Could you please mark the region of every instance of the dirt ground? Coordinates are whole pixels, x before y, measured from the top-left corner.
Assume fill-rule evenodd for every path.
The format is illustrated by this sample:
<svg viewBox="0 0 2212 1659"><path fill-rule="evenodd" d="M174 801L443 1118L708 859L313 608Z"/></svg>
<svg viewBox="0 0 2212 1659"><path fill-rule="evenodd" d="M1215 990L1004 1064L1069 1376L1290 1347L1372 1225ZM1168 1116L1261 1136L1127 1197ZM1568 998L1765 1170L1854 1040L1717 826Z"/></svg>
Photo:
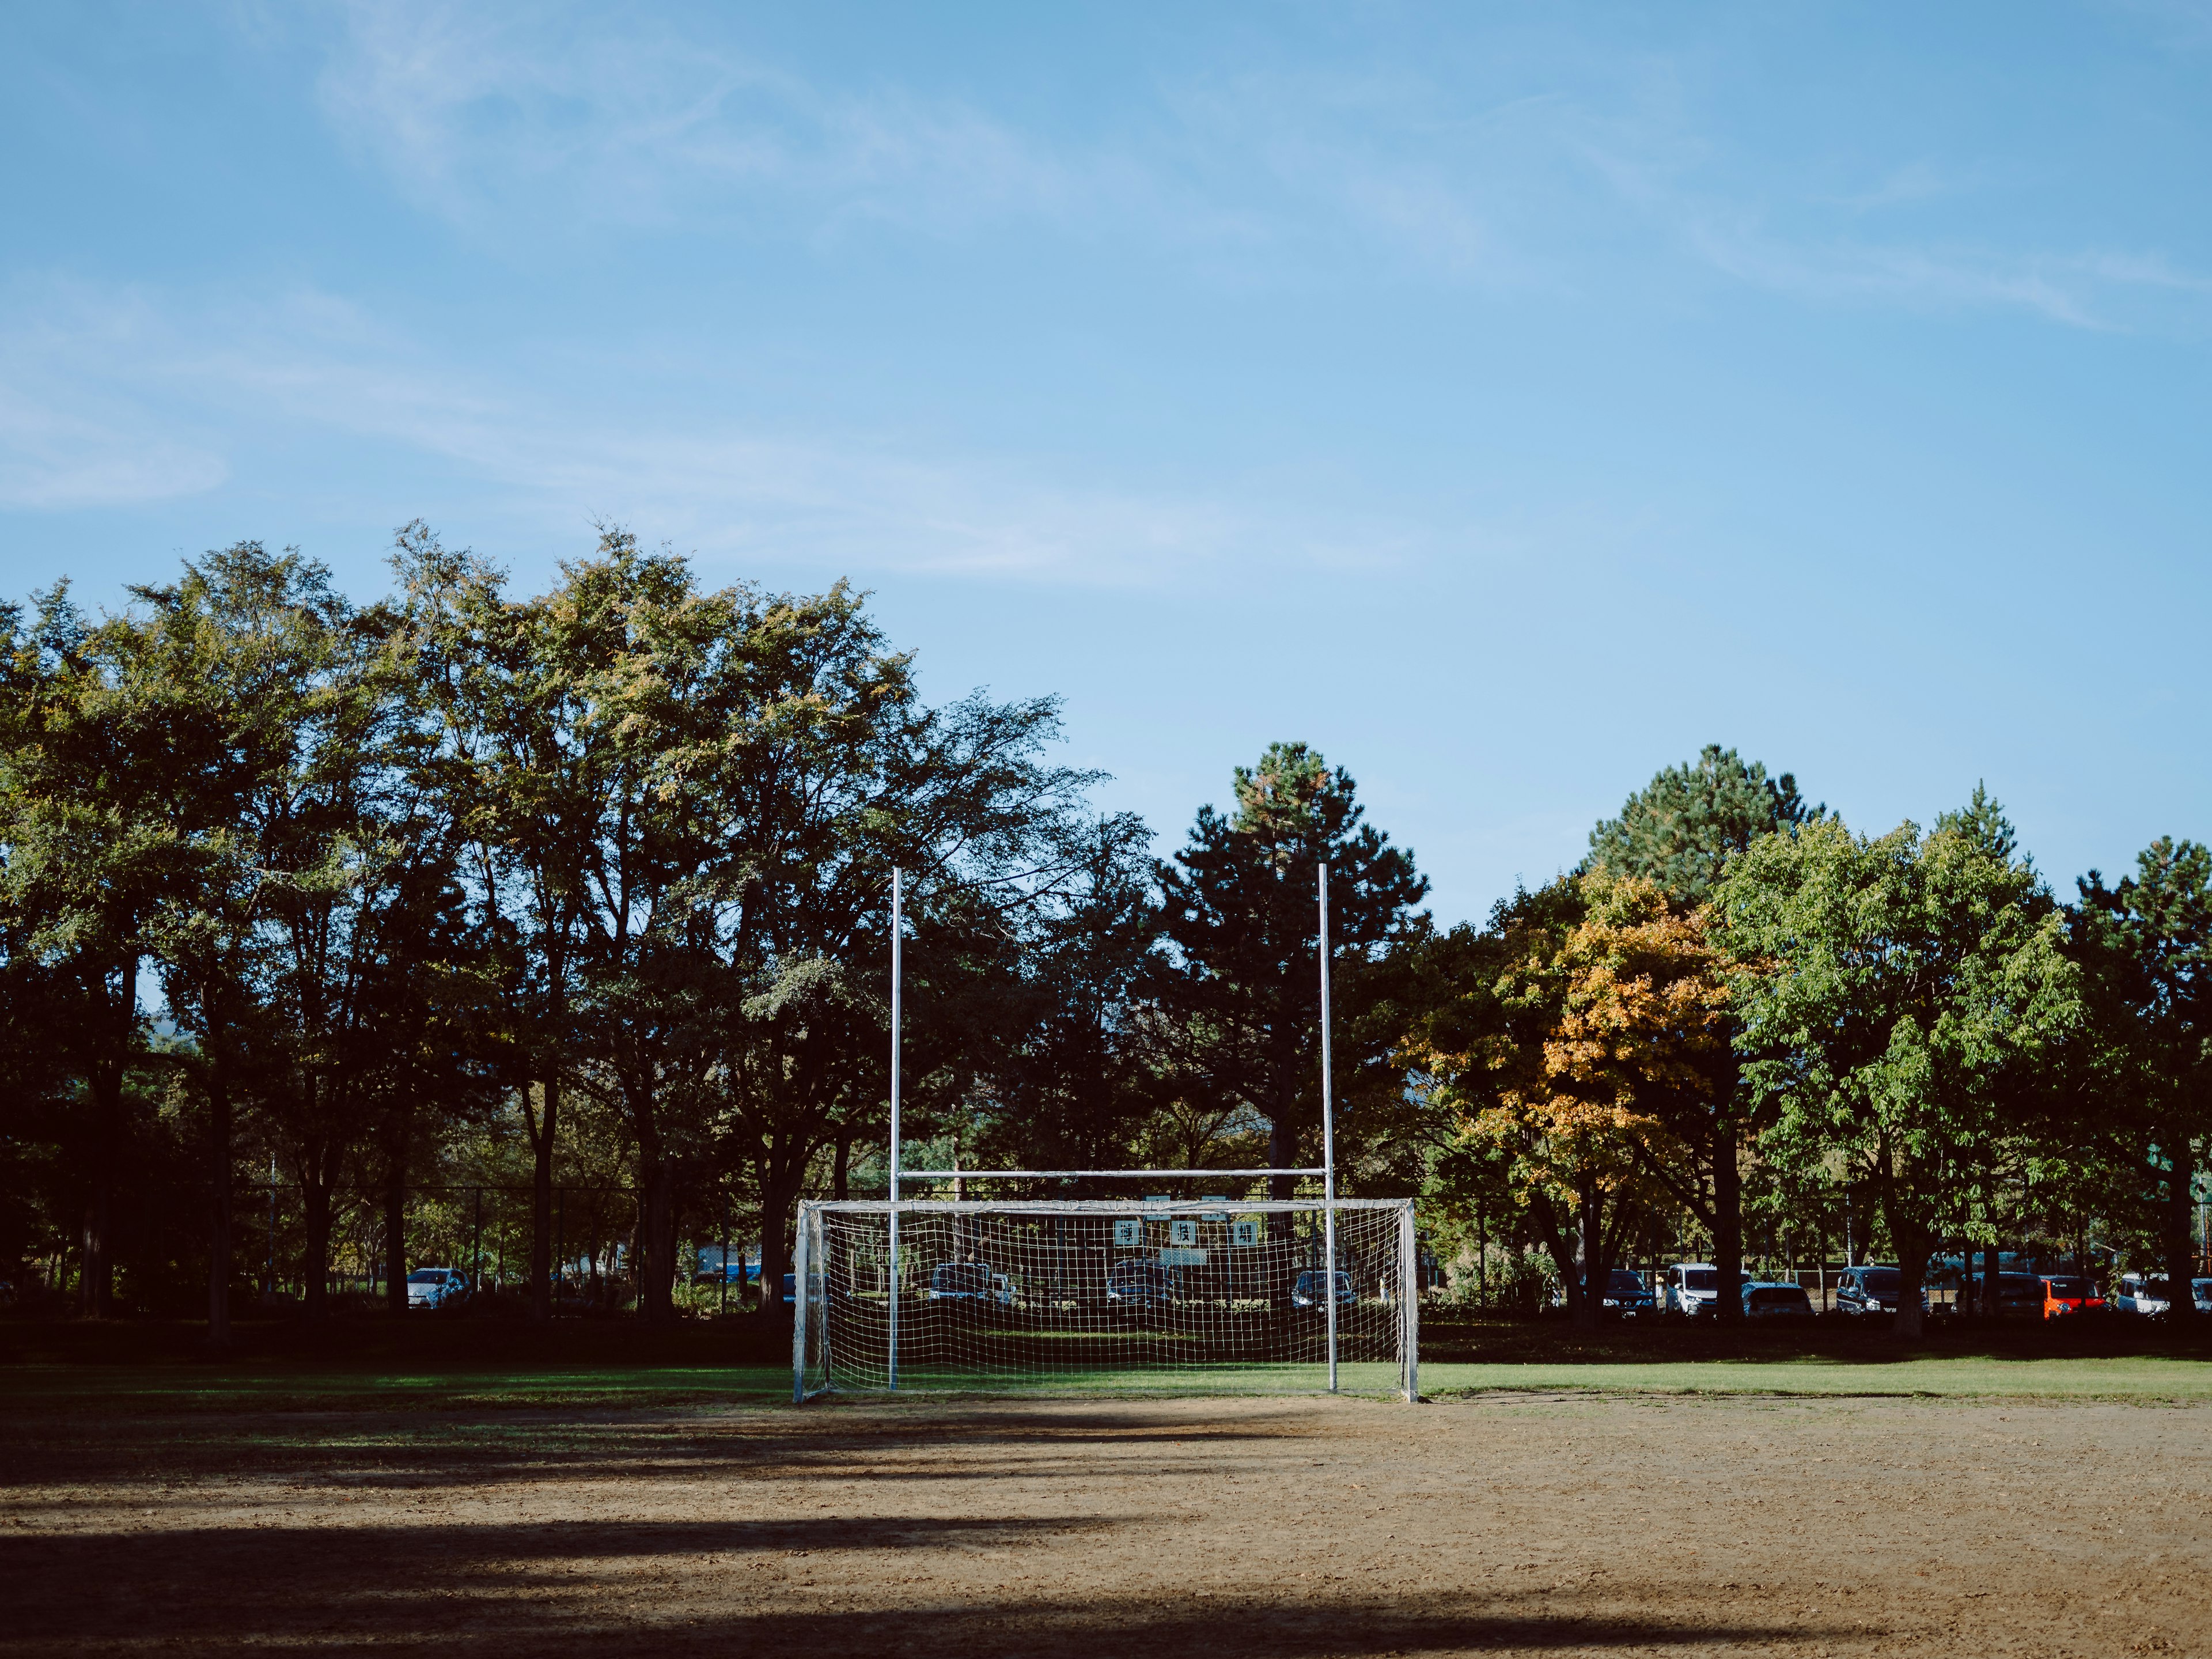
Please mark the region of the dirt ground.
<svg viewBox="0 0 2212 1659"><path fill-rule="evenodd" d="M476 1654L1088 1655L1114 1656L1662 1653L2102 1654L2212 1649L2212 1412L2140 1406L1510 1395L1409 1406L1351 1399L916 1404L653 1413L435 1412L22 1417L0 1425L0 1654L347 1650Z"/></svg>

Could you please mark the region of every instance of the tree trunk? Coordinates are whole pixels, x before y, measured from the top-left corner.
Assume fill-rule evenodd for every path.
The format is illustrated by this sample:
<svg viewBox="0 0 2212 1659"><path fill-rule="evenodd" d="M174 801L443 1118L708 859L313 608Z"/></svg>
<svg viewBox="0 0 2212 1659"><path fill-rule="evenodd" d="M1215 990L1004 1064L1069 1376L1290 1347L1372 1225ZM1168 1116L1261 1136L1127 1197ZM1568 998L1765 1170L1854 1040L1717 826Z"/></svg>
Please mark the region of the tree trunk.
<svg viewBox="0 0 2212 1659"><path fill-rule="evenodd" d="M560 1109L560 1080L557 1069L550 1067L542 1083L543 1105L542 1121L532 1113L526 1091L524 1115L533 1155L532 1224L530 1267L532 1288L530 1308L533 1319L549 1319L552 1313L554 1264L552 1258L554 1190L554 1153Z"/></svg>
<svg viewBox="0 0 2212 1659"><path fill-rule="evenodd" d="M232 1232L233 1227L232 1106L222 1067L218 1060L210 1066L208 1083L210 1103L210 1256L208 1290L208 1346L216 1348L227 1347L230 1339L228 1294L232 1268Z"/></svg>
<svg viewBox="0 0 2212 1659"><path fill-rule="evenodd" d="M2170 1321L2185 1328L2194 1324L2196 1315L2193 1285L2195 1255L2193 1235L2194 1160L2192 1142L2185 1132L2173 1137L2175 1144L2167 1152L2170 1166L2166 1200L2161 1207L2161 1245L2168 1277Z"/></svg>
<svg viewBox="0 0 2212 1659"><path fill-rule="evenodd" d="M1602 1306L1609 1264L1605 1260L1605 1243L1602 1227L1603 1198L1594 1191L1585 1191L1578 1205L1579 1248L1581 1281L1579 1298L1571 1304L1571 1322L1577 1329L1595 1330L1601 1322Z"/></svg>
<svg viewBox="0 0 2212 1659"><path fill-rule="evenodd" d="M92 1317L106 1318L112 1316L113 1184L115 1167L121 1155L123 1066L119 1061L97 1064L86 1080L93 1107L86 1207L83 1218L79 1297L81 1312Z"/></svg>
<svg viewBox="0 0 2212 1659"><path fill-rule="evenodd" d="M781 1321L787 1316L781 1298L782 1274L793 1270L793 1215L804 1183L808 1158L805 1146L798 1138L774 1137L757 1165L761 1194L761 1299L757 1310L764 1319Z"/></svg>
<svg viewBox="0 0 2212 1659"><path fill-rule="evenodd" d="M303 1313L310 1319L321 1319L328 1311L327 1284L330 1237L331 1226L331 1193L311 1161L302 1161L303 1222L305 1237L302 1266Z"/></svg>
<svg viewBox="0 0 2212 1659"><path fill-rule="evenodd" d="M641 1209L635 1255L640 1317L654 1322L672 1320L676 1224L673 1168L657 1149L641 1169Z"/></svg>
<svg viewBox="0 0 2212 1659"><path fill-rule="evenodd" d="M833 1198L838 1201L845 1201L848 1196L849 1172L853 1132L848 1127L840 1127L835 1140L833 1167Z"/></svg>
<svg viewBox="0 0 2212 1659"><path fill-rule="evenodd" d="M384 1195L384 1241L386 1310L395 1317L404 1317L407 1311L405 1206L408 1137L403 1127L392 1148Z"/></svg>
<svg viewBox="0 0 2212 1659"><path fill-rule="evenodd" d="M2001 1246L1993 1234L1990 1241L1984 1246L1981 1295L1981 1310L1985 1316L1993 1320L1998 1316L2002 1305L2000 1294Z"/></svg>
<svg viewBox="0 0 2212 1659"><path fill-rule="evenodd" d="M1714 1192L1714 1264L1717 1269L1717 1291L1714 1311L1721 1320L1741 1321L1744 1316L1741 1292L1742 1248L1741 1182L1735 1125L1725 1120L1715 1126L1712 1145Z"/></svg>
<svg viewBox="0 0 2212 1659"><path fill-rule="evenodd" d="M1541 1194L1532 1194L1527 1214L1529 1230L1551 1259L1559 1278L1570 1322L1579 1327L1583 1322L1583 1300L1575 1239L1548 1199Z"/></svg>
<svg viewBox="0 0 2212 1659"><path fill-rule="evenodd" d="M1898 1264L1903 1282L1899 1304L1893 1316L1893 1333L1901 1340L1917 1340L1923 1334L1923 1290L1931 1242L1927 1231L1913 1221L1900 1221L1900 1205L1891 1200L1885 1204L1891 1236L1898 1252Z"/></svg>
<svg viewBox="0 0 2212 1659"><path fill-rule="evenodd" d="M1285 1114L1272 1121L1269 1140L1269 1165L1277 1170L1296 1167L1296 1136ZM1277 1174L1269 1178L1270 1197L1277 1201L1295 1198L1296 1176Z"/></svg>

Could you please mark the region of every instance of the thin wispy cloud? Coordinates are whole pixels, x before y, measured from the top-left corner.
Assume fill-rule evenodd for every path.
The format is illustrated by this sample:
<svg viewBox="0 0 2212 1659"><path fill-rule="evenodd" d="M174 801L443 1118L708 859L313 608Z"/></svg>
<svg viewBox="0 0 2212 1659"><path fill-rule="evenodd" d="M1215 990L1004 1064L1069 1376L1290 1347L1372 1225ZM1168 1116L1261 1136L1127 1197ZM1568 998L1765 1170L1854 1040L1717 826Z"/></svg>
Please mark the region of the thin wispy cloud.
<svg viewBox="0 0 2212 1659"><path fill-rule="evenodd" d="M1337 568L1373 568L1409 558L1422 538L1406 526L1251 510L1231 500L1109 488L1046 476L1013 459L900 448L872 438L755 430L678 418L664 423L609 418L587 405L457 369L354 306L328 295L298 291L249 306L155 301L143 294L58 287L15 298L16 326L0 332L0 362L22 378L73 392L33 402L0 377L0 485L10 504L30 507L110 505L204 489L227 477L224 441L250 448L273 428L374 442L442 462L502 502L502 514L559 537L603 517L626 521L711 555L802 562L840 571L914 571L1101 586L1188 586L1233 560L1257 556ZM149 440L147 433L186 427L211 435L204 448Z"/></svg>
<svg viewBox="0 0 2212 1659"><path fill-rule="evenodd" d="M322 100L339 130L413 198L462 224L480 224L514 211L558 210L587 220L670 224L698 212L795 219L812 231L858 217L928 229L958 228L1004 214L1054 215L1098 191L1100 180L1072 181L1060 161L964 103L888 88L861 93L823 88L794 73L709 42L635 26L617 27L557 6L512 11L423 3L351 4L319 84Z"/></svg>
<svg viewBox="0 0 2212 1659"><path fill-rule="evenodd" d="M1829 191L1780 191L1760 173L1760 157L1729 141L1709 93L1660 54L1619 52L1579 39L1571 52L1534 53L1510 93L1463 87L1425 64L1379 61L1339 68L1254 66L1161 79L1150 101L1079 142L1042 132L965 100L895 85L836 86L671 25L607 22L561 8L463 8L415 3L348 5L320 82L323 103L347 140L422 204L483 235L514 214L671 228L709 220L725 231L815 238L860 222L943 238L1012 222L1057 237L1145 246L1243 283L1413 274L1429 281L1596 289L1589 249L1642 227L1654 248L1719 279L1819 303L2008 310L2073 328L2163 326L2136 298L2196 299L2208 283L2154 248L2014 246L1872 233L1870 216L1976 191L1976 166L1920 155L1870 163L1863 183Z"/></svg>
<svg viewBox="0 0 2212 1659"><path fill-rule="evenodd" d="M1826 198L1810 192L1778 193L1771 206L1751 206L1730 197L1702 166L1669 165L1654 159L1656 145L1594 130L1584 153L1623 201L1680 249L1713 271L1749 286L1822 304L1888 305L1924 310L1998 309L2019 312L2071 328L2110 331L2169 322L2170 313L2144 303L2212 298L2212 279L2182 270L2158 252L2094 247L2066 252L1977 246L1954 240L1881 240L1869 235L1862 219L1871 211L1946 193L1960 187L1923 162L1893 172L1860 192Z"/></svg>

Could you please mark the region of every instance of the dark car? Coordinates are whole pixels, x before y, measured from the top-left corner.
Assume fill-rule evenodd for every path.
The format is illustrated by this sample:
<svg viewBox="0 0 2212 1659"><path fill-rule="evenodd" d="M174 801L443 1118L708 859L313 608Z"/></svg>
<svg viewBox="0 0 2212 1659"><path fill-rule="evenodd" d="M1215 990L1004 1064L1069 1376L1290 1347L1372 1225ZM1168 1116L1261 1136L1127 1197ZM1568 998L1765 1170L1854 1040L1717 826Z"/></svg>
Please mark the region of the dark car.
<svg viewBox="0 0 2212 1659"><path fill-rule="evenodd" d="M1656 1300L1651 1291L1644 1285L1639 1275L1630 1270L1614 1267L1609 1274L1606 1292L1601 1300L1602 1310L1611 1316L1634 1317L1651 1315L1656 1310Z"/></svg>
<svg viewBox="0 0 2212 1659"><path fill-rule="evenodd" d="M1997 1280L1997 1311L2001 1316L2037 1317L2041 1316L2045 1300L2044 1281L2037 1275L2017 1273L2000 1273ZM1981 1285L1977 1284L1978 1295L1982 1293Z"/></svg>
<svg viewBox="0 0 2212 1659"><path fill-rule="evenodd" d="M1887 1316L1899 1311L1906 1291L1902 1273L1895 1267L1868 1266L1846 1269L1838 1283L1835 1297L1837 1312L1853 1316ZM1925 1289L1920 1292L1923 1310L1928 1306Z"/></svg>
<svg viewBox="0 0 2212 1659"><path fill-rule="evenodd" d="M1323 1273L1318 1269L1304 1271L1297 1275L1288 1297L1290 1307L1302 1310L1324 1309ZM1340 1306L1352 1305L1358 1300L1351 1274L1342 1270L1334 1274L1336 1303Z"/></svg>
<svg viewBox="0 0 2212 1659"><path fill-rule="evenodd" d="M1132 1258L1113 1263L1107 1271L1106 1299L1109 1313L1145 1314L1172 1306L1178 1298L1179 1288L1175 1270L1149 1259Z"/></svg>
<svg viewBox="0 0 2212 1659"><path fill-rule="evenodd" d="M1773 1282L1753 1282L1741 1286L1741 1298L1745 1317L1812 1317L1814 1312L1807 1292L1800 1285Z"/></svg>

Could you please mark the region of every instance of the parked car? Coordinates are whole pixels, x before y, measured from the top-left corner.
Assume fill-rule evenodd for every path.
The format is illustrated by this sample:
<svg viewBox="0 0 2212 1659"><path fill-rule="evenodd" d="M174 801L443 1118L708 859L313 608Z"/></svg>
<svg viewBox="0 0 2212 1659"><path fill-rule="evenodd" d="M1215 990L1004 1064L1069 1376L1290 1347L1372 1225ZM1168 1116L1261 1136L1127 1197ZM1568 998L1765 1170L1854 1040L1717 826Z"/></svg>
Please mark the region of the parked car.
<svg viewBox="0 0 2212 1659"><path fill-rule="evenodd" d="M1813 1317L1814 1313L1808 1295L1802 1286L1790 1283L1757 1281L1741 1286L1742 1309L1747 1318L1777 1317Z"/></svg>
<svg viewBox="0 0 2212 1659"><path fill-rule="evenodd" d="M1610 1271L1606 1294L1601 1300L1602 1311L1620 1317L1638 1317L1653 1314L1656 1304L1653 1292L1644 1285L1640 1275L1631 1270L1617 1267Z"/></svg>
<svg viewBox="0 0 2212 1659"><path fill-rule="evenodd" d="M1709 1262L1677 1263L1668 1270L1665 1283L1663 1311L1686 1316L1693 1316L1711 1312L1719 1295L1719 1273L1717 1268Z"/></svg>
<svg viewBox="0 0 2212 1659"><path fill-rule="evenodd" d="M1175 1270L1150 1259L1133 1258L1112 1263L1107 1271L1106 1297L1109 1313L1140 1314L1170 1306L1177 1300L1179 1288Z"/></svg>
<svg viewBox="0 0 2212 1659"><path fill-rule="evenodd" d="M1320 1310L1324 1307L1323 1273L1320 1270L1305 1270L1297 1274L1289 1295L1289 1305L1296 1310ZM1358 1299L1352 1276L1348 1272L1340 1270L1334 1274L1335 1299L1340 1307L1354 1304Z"/></svg>
<svg viewBox="0 0 2212 1659"><path fill-rule="evenodd" d="M2042 1311L2045 1319L2106 1310L2105 1301L2096 1294L2094 1283L2087 1279L2068 1276L2046 1276L2039 1281L2045 1293Z"/></svg>
<svg viewBox="0 0 2212 1659"><path fill-rule="evenodd" d="M1839 1280L1835 1298L1837 1312L1853 1316L1890 1316L1899 1311L1906 1291L1901 1271L1893 1266L1872 1265L1847 1268ZM1920 1291L1922 1310L1925 1312L1929 1303L1925 1288Z"/></svg>
<svg viewBox="0 0 2212 1659"><path fill-rule="evenodd" d="M466 1297L468 1290L467 1278L459 1270L441 1267L424 1267L410 1273L407 1280L407 1302L409 1308L435 1308Z"/></svg>
<svg viewBox="0 0 2212 1659"><path fill-rule="evenodd" d="M2192 1297L2197 1311L2201 1314L2212 1313L2212 1278L2198 1278L2192 1280Z"/></svg>
<svg viewBox="0 0 2212 1659"><path fill-rule="evenodd" d="M928 1299L978 1306L1010 1306L1014 1299L1011 1283L1006 1275L994 1273L987 1262L974 1261L942 1263L933 1270Z"/></svg>
<svg viewBox="0 0 2212 1659"><path fill-rule="evenodd" d="M781 1275L781 1285L780 1298L782 1305L787 1307L794 1306L796 1302L796 1279L795 1273L787 1272Z"/></svg>
<svg viewBox="0 0 2212 1659"><path fill-rule="evenodd" d="M2040 1314L2045 1299L2043 1279L2031 1273L2000 1271L1996 1283L1997 1294L1996 1312L1999 1316L2035 1316ZM1960 1281L1959 1310L1965 1313L1979 1313L1984 1306L1987 1290L1985 1279L1978 1276Z"/></svg>
<svg viewBox="0 0 2212 1659"><path fill-rule="evenodd" d="M695 1273L693 1282L701 1285L714 1285L724 1283L738 1286L758 1276L758 1265L731 1261L719 1267L711 1266L702 1268Z"/></svg>
<svg viewBox="0 0 2212 1659"><path fill-rule="evenodd" d="M2124 1274L2112 1294L2111 1303L2114 1311L2148 1316L2163 1316L2170 1311L2171 1304L2169 1282L2164 1275L2132 1273Z"/></svg>

